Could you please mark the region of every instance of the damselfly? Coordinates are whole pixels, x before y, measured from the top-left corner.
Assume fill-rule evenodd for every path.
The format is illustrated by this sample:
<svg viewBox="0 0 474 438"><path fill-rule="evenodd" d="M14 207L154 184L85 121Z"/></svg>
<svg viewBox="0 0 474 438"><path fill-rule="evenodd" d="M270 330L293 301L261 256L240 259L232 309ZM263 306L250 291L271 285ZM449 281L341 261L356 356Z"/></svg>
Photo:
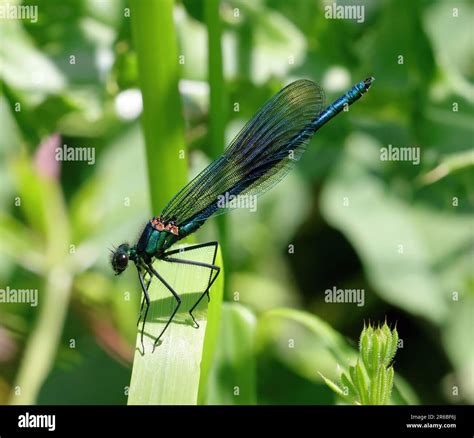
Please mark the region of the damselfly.
<svg viewBox="0 0 474 438"><path fill-rule="evenodd" d="M122 244L113 252L111 262L117 275L125 270L130 259L135 264L143 293L138 325L145 305L141 334L141 343L144 351L143 336L150 303L148 288L153 277L159 280L172 295L176 302L175 308L154 344L156 346L176 314L181 304L181 297L153 267L154 260L197 266L209 270L207 286L189 312L195 326L200 327L192 313L205 295L209 298L209 290L220 272L220 267L214 264L218 243L212 242L170 250L175 243L199 229L209 217L229 211L218 202L225 195L260 195L280 181L300 158L313 134L336 115L347 108L367 92L375 78L370 77L353 86L348 92L324 109L324 91L311 80L298 80L285 87L267 102L244 127L220 157L215 160L171 199L159 216L153 217L146 225L136 245ZM189 253L208 246L213 252L212 264L194 260L179 258L177 254Z"/></svg>

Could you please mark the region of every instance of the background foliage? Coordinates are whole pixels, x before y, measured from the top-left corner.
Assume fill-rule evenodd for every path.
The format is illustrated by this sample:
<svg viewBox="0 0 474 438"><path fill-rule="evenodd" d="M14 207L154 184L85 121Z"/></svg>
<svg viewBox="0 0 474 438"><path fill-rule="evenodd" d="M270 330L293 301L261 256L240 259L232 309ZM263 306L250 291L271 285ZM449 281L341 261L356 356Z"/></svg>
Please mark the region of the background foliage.
<svg viewBox="0 0 474 438"><path fill-rule="evenodd" d="M226 294L218 343L205 395L200 394L200 403L338 403L337 399L318 374L337 380L337 366L352 365L363 320L396 322L402 345L396 354L394 403L474 403L474 350L472 340L474 308L473 245L473 72L472 3L465 1L365 1L365 22L325 19L323 1L245 0L220 1L220 29L203 1L182 0L173 6L179 53L185 58L179 69L189 175L195 174L218 153L219 129L228 142L263 103L290 80L303 77L322 83L329 101L369 74L377 78L369 94L316 135L295 171L259 202L257 213L238 211L227 217L225 226L211 220L195 238L202 242L218 236L224 252ZM0 403L126 404L140 296L134 272L114 278L108 262L108 248L123 241L133 241L151 214L146 158L138 115L141 111L137 59L132 42L128 3L118 0L50 0L39 3L39 22L2 20L0 35L1 94L0 99L0 288L38 288L40 299L38 307L18 304L0 304ZM222 99L223 115L214 114L210 120L217 131L209 131L207 28L222 34L222 78L217 69L211 77L215 101ZM95 148L95 164L50 161L51 151L62 145ZM380 160L380 148L389 146L420 146L421 164ZM365 305L325 303L325 289L365 288ZM220 70L220 61L214 58L211 65ZM165 176L155 183L166 188Z"/></svg>

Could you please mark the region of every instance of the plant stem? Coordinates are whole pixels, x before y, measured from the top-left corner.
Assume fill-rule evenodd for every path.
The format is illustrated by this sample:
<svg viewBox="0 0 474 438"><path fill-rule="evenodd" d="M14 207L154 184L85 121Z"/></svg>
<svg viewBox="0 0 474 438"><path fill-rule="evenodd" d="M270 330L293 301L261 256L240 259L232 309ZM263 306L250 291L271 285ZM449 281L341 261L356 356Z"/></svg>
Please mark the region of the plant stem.
<svg viewBox="0 0 474 438"><path fill-rule="evenodd" d="M209 133L208 137L209 141L209 156L214 159L221 154L225 145L225 127L227 115L226 106L225 86L224 82L221 40L222 34L222 24L220 18L219 10L220 0L206 0L204 5L205 19L208 31L208 78L210 89L209 112ZM229 262L229 255L226 236L227 232L227 222L226 217L222 215L216 218L219 231L220 240L222 244L221 249L225 266L232 266Z"/></svg>
<svg viewBox="0 0 474 438"><path fill-rule="evenodd" d="M43 299L37 321L27 345L10 402L11 404L28 405L35 403L39 392L44 381L48 375L52 367L61 335L68 308L71 289L72 279L69 273L61 268L57 268L50 271L47 277Z"/></svg>
<svg viewBox="0 0 474 438"><path fill-rule="evenodd" d="M39 312L32 333L27 342L10 401L11 404L34 404L37 399L39 392L53 365L67 313L71 293L73 274L69 264L69 254L66 250L70 239L70 234L66 209L64 204L62 192L57 181L46 178L39 177L29 161L22 159L15 166L18 191L29 208L25 208L24 212L32 228L37 227L36 231L44 237L45 244L42 248L42 254L44 261L44 275L46 279L44 289L38 291Z"/></svg>
<svg viewBox="0 0 474 438"><path fill-rule="evenodd" d="M132 29L134 45L137 52L139 76L143 100L143 110L142 119L146 148L151 204L154 215L158 213L171 198L187 181L187 163L185 151L183 116L178 86L179 78L179 63L176 36L173 20L173 0L148 1L130 0L131 9Z"/></svg>
<svg viewBox="0 0 474 438"><path fill-rule="evenodd" d="M210 123L209 130L209 139L210 155L213 157L220 155L224 146L226 112L224 83L222 58L221 37L221 23L219 13L219 0L206 0L205 5L205 14L208 31L208 79L210 86L209 119Z"/></svg>

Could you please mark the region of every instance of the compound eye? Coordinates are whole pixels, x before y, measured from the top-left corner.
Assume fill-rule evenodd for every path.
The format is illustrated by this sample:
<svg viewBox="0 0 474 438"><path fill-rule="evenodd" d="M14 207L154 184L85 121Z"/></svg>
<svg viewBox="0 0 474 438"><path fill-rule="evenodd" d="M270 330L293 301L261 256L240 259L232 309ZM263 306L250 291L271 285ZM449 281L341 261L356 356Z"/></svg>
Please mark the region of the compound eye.
<svg viewBox="0 0 474 438"><path fill-rule="evenodd" d="M116 270L120 272L124 270L127 266L128 262L128 258L127 254L123 253L117 253L114 257L114 266Z"/></svg>

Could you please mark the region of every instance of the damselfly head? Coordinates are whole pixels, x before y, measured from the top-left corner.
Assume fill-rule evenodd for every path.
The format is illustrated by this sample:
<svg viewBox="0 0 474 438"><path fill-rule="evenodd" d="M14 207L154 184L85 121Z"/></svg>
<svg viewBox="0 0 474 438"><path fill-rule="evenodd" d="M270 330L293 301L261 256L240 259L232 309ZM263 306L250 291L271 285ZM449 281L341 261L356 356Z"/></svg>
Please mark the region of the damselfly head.
<svg viewBox="0 0 474 438"><path fill-rule="evenodd" d="M123 243L114 251L112 251L111 262L113 269L117 275L121 274L127 267L129 259L130 251L130 247L127 243Z"/></svg>

